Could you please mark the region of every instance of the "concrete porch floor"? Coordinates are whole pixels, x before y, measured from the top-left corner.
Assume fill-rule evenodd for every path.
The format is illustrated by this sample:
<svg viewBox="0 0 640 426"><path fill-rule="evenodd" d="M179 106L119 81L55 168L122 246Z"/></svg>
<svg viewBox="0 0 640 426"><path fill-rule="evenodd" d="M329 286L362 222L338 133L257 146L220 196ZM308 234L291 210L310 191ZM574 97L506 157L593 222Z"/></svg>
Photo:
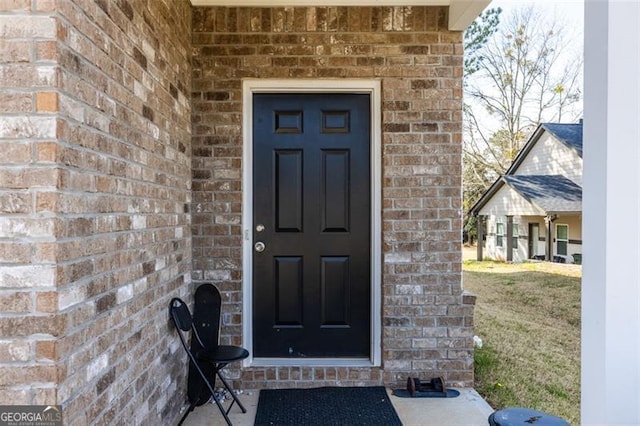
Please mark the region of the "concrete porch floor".
<svg viewBox="0 0 640 426"><path fill-rule="evenodd" d="M387 389L391 400L404 426L460 426L464 425L483 426L488 425L488 416L494 411L474 389L459 389L460 396L453 398L401 398L391 395L391 390ZM229 417L235 426L249 426L253 425L258 403L259 390L254 391L246 391L240 395L241 400L248 412L244 414L235 405L231 410ZM195 409L187 418L184 424L186 426L222 426L227 425L215 404L206 404Z"/></svg>

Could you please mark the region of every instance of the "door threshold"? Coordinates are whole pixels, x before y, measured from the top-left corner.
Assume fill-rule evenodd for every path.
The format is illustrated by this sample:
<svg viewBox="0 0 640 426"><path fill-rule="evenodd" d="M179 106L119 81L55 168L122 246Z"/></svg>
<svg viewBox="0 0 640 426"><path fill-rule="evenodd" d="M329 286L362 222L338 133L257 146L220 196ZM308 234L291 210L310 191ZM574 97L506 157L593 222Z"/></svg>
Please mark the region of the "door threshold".
<svg viewBox="0 0 640 426"><path fill-rule="evenodd" d="M253 358L247 367L304 367L308 366L313 367L373 367L374 365L370 358Z"/></svg>

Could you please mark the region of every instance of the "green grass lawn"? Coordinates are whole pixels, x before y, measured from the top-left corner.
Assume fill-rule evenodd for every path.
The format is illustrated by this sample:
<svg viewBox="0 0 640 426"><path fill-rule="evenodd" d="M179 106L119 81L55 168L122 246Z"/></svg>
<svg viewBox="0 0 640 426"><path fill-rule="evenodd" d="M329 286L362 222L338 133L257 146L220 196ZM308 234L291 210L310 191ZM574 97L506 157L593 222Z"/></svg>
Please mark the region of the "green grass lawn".
<svg viewBox="0 0 640 426"><path fill-rule="evenodd" d="M489 261L479 262L468 260L463 263L464 287L477 296L475 319L476 334L484 340L482 349L476 349L475 358L476 390L496 409L511 406L523 406L547 412L561 417L573 424L579 424L580 402L580 333L581 267L576 265L563 265L540 262L536 263L509 264Z"/></svg>

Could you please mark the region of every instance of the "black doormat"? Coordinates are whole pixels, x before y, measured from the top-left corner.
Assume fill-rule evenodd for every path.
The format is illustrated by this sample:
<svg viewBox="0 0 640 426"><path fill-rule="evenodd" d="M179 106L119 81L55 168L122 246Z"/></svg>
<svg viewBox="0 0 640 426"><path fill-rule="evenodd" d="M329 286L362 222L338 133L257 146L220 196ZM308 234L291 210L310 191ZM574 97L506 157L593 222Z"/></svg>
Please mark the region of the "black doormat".
<svg viewBox="0 0 640 426"><path fill-rule="evenodd" d="M254 425L258 426L273 425L282 426L293 425L298 426L353 425L372 426L376 425L393 426L401 426L402 424L394 408L384 387L328 387L304 389L261 390Z"/></svg>

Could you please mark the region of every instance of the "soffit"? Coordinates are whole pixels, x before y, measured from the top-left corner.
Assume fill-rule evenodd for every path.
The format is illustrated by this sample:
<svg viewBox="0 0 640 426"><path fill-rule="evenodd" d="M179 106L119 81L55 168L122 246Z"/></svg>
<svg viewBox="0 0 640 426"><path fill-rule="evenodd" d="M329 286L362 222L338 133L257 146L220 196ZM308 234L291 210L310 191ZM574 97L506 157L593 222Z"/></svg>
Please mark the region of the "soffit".
<svg viewBox="0 0 640 426"><path fill-rule="evenodd" d="M324 7L331 6L449 6L449 18L448 29L454 31L463 31L489 4L492 0L191 0L192 6L222 6L245 7L281 7L304 6L320 6Z"/></svg>

